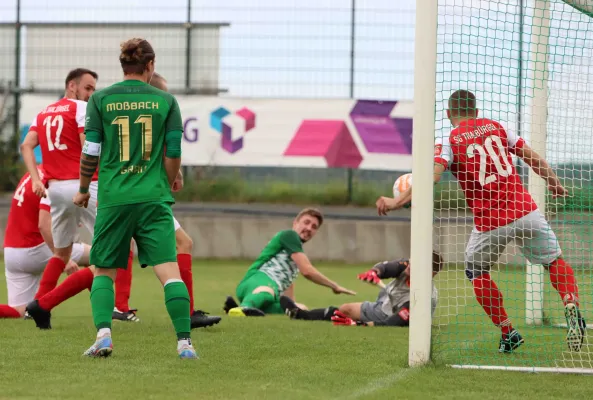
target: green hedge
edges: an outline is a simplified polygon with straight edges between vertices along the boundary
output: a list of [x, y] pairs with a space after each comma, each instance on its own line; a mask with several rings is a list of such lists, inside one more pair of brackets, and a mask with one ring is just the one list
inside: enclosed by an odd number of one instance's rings
[[[246, 181], [239, 178], [220, 177], [215, 179], [201, 179], [195, 182], [187, 181], [183, 190], [175, 195], [176, 199], [180, 201], [222, 202], [233, 203], [264, 203], [310, 205], [332, 205], [336, 206], [347, 205], [372, 207], [379, 196], [391, 196], [391, 187], [368, 182], [354, 181], [352, 187], [352, 193], [350, 197], [345, 181], [336, 181], [325, 184], [290, 183], [282, 181], [271, 180], [260, 182]], [[548, 210], [556, 212], [568, 212], [593, 211], [593, 186], [582, 189], [573, 190], [568, 198], [560, 199], [553, 199], [548, 194], [547, 203]], [[456, 182], [446, 182], [435, 186], [435, 210], [442, 210], [453, 209], [462, 210], [468, 209], [464, 197]]]

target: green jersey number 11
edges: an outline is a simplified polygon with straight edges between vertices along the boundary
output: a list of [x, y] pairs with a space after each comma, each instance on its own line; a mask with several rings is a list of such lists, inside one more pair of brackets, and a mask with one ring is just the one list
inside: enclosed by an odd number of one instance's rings
[[[111, 125], [118, 125], [119, 133], [120, 162], [126, 162], [130, 160], [130, 120], [128, 116], [118, 116], [112, 121]], [[153, 123], [151, 115], [139, 115], [134, 124], [141, 124], [142, 146], [142, 160], [150, 160], [152, 149], [152, 135]]]

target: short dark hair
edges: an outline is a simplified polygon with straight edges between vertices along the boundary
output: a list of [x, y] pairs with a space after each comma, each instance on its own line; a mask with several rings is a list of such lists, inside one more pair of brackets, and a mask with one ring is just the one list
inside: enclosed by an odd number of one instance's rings
[[471, 92], [466, 90], [456, 90], [449, 98], [448, 103], [448, 107], [451, 113], [457, 116], [466, 116], [474, 114], [476, 110], [476, 99], [475, 95]]
[[305, 208], [299, 212], [296, 218], [297, 221], [301, 219], [303, 216], [307, 215], [318, 219], [319, 223], [319, 228], [323, 223], [324, 218], [321, 212], [321, 211], [315, 208]]
[[65, 87], [67, 88], [68, 84], [73, 80], [80, 81], [80, 80], [85, 74], [89, 74], [90, 75], [96, 80], [98, 80], [98, 74], [95, 72], [89, 69], [83, 68], [78, 68], [71, 70], [67, 75], [65, 81]]
[[154, 61], [155, 57], [155, 53], [152, 47], [148, 41], [142, 38], [132, 38], [120, 44], [121, 52], [119, 58], [124, 74], [128, 75], [131, 74], [142, 74], [145, 70], [150, 61]]

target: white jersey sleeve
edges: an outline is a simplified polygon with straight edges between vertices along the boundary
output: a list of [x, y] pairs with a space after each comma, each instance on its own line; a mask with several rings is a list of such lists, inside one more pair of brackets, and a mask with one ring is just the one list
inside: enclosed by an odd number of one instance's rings
[[521, 139], [517, 134], [510, 130], [505, 130], [508, 142], [509, 149], [513, 149]]
[[49, 196], [48, 196], [41, 198], [40, 203], [40, 204], [48, 206], [51, 206], [51, 202], [49, 198]]
[[86, 110], [87, 102], [80, 100], [73, 100], [76, 104], [76, 119], [77, 125], [79, 129], [84, 129], [85, 125], [86, 114]]

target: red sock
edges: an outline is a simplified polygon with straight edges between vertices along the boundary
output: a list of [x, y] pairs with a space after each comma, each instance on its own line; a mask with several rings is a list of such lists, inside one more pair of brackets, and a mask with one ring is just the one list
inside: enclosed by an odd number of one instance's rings
[[560, 258], [557, 258], [549, 267], [550, 279], [553, 286], [558, 292], [560, 295], [564, 304], [571, 303], [575, 303], [578, 307], [578, 288], [573, 270], [570, 265]]
[[513, 329], [510, 321], [504, 308], [502, 295], [499, 290], [494, 281], [492, 281], [489, 274], [483, 274], [472, 281], [477, 301], [481, 304], [484, 310], [488, 315], [496, 326], [500, 327], [503, 334], [508, 334]]
[[92, 271], [88, 268], [83, 268], [68, 277], [57, 287], [43, 296], [38, 301], [40, 307], [48, 311], [49, 311], [66, 300], [81, 292], [85, 289], [90, 289], [91, 288], [94, 276]]
[[19, 312], [15, 309], [7, 305], [0, 305], [0, 318], [20, 318], [21, 316]]
[[194, 309], [193, 283], [192, 264], [192, 258], [190, 254], [178, 254], [177, 257], [181, 278], [185, 284], [188, 290], [190, 299], [190, 312], [193, 313]]
[[42, 276], [39, 287], [34, 299], [39, 299], [44, 295], [54, 289], [57, 285], [60, 276], [65, 268], [65, 264], [60, 258], [56, 257], [52, 257], [47, 264]]
[[128, 312], [130, 308], [129, 307], [129, 300], [131, 292], [132, 276], [132, 268], [134, 256], [134, 253], [130, 250], [128, 262], [127, 269], [118, 269], [115, 282], [115, 306], [119, 311], [124, 312]]

